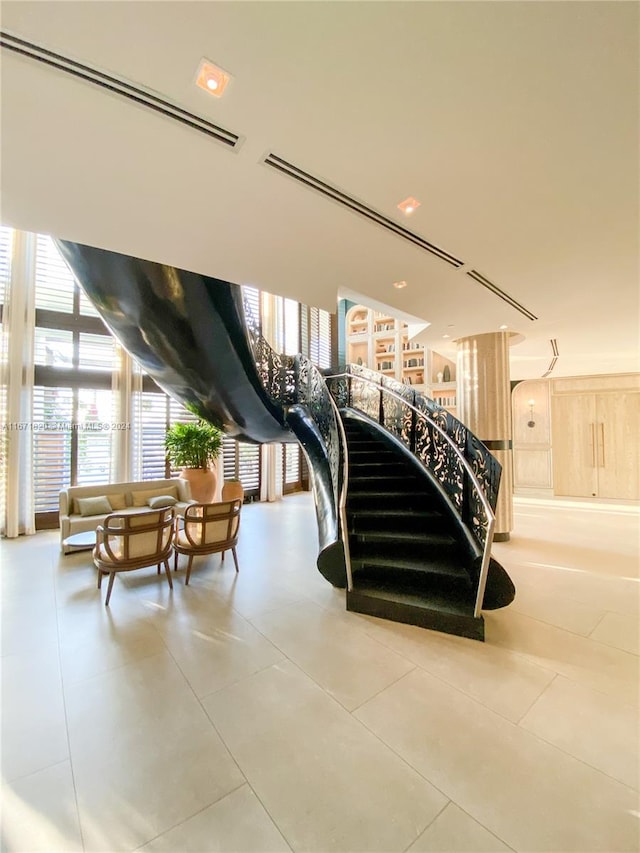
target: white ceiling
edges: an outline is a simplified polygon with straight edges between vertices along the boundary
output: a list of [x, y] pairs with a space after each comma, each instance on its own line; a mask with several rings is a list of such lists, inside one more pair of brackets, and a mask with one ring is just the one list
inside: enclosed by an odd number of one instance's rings
[[[430, 324], [420, 338], [443, 353], [453, 345], [442, 339], [493, 331], [505, 323], [514, 333], [512, 379], [542, 376], [552, 359], [550, 339], [556, 339], [560, 355], [553, 376], [639, 369], [638, 192], [638, 3], [614, 2], [85, 2], [2, 2], [2, 29], [151, 90], [243, 137], [236, 152], [168, 118], [44, 65], [2, 49], [2, 223], [136, 255], [261, 288], [333, 310], [339, 295], [358, 295]], [[269, 150], [335, 186], [466, 262], [459, 271], [261, 163]], [[193, 86], [201, 57], [215, 61], [234, 77], [220, 102]], [[539, 318], [532, 322], [464, 274], [477, 270]], [[423, 203], [413, 216], [405, 219], [395, 205], [410, 194]], [[391, 287], [400, 278], [409, 282], [404, 291]]]

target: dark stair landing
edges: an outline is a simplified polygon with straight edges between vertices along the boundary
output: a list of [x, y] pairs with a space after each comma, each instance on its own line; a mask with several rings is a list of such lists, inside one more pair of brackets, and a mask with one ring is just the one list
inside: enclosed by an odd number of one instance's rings
[[346, 414], [343, 418], [349, 452], [349, 486], [347, 496], [347, 511], [353, 580], [353, 590], [347, 593], [347, 609], [353, 611], [480, 640], [484, 640], [484, 619], [473, 615], [476, 595], [470, 570], [474, 560], [446, 505], [427, 477], [416, 470], [383, 431]]

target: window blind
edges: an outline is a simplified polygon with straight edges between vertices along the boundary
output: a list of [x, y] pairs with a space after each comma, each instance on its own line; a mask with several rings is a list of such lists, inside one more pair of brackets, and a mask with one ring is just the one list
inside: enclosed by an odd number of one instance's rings
[[34, 386], [33, 395], [33, 420], [34, 424], [33, 437], [34, 495], [35, 513], [57, 511], [59, 506], [59, 491], [71, 484], [71, 446], [72, 432], [70, 427], [73, 413], [73, 393], [71, 388]]
[[73, 313], [74, 304], [75, 280], [69, 268], [59, 253], [51, 238], [46, 235], [38, 235], [36, 240], [35, 303], [35, 308], [66, 313]]

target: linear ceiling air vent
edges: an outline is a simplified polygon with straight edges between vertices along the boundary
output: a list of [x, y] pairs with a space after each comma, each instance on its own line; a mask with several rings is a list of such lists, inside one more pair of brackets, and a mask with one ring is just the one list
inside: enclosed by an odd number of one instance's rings
[[0, 46], [33, 60], [55, 68], [126, 98], [203, 133], [232, 148], [239, 142], [239, 136], [146, 90], [123, 80], [118, 79], [103, 72], [56, 53], [3, 31], [0, 35]]
[[437, 257], [456, 268], [463, 266], [464, 262], [436, 246], [389, 218], [349, 196], [337, 188], [319, 179], [270, 152], [264, 159], [265, 165], [284, 173], [298, 182], [370, 220]]
[[553, 356], [546, 372], [542, 374], [542, 378], [547, 377], [551, 373], [555, 366], [558, 360], [559, 354], [557, 343], [557, 339], [551, 339], [550, 342]]
[[481, 274], [475, 270], [471, 270], [466, 273], [470, 277], [500, 298], [533, 322], [539, 318], [525, 308], [514, 299]]

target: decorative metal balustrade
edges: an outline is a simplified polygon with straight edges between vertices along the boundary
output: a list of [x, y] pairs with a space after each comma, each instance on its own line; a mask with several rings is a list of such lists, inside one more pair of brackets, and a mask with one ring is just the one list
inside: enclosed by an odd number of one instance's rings
[[383, 427], [413, 454], [439, 483], [461, 521], [473, 536], [483, 557], [477, 579], [478, 589], [476, 616], [480, 613], [488, 569], [495, 522], [495, 510], [502, 467], [482, 443], [459, 421], [447, 411], [411, 388], [372, 370], [356, 365], [347, 365], [340, 373], [325, 372], [325, 379], [338, 408], [349, 407], [358, 410]]
[[348, 468], [346, 439], [337, 407], [329, 391], [324, 377], [312, 361], [303, 355], [289, 356], [276, 353], [262, 335], [260, 325], [253, 313], [250, 303], [245, 299], [244, 304], [246, 326], [258, 373], [265, 390], [273, 402], [284, 407], [285, 412], [295, 406], [303, 406], [314, 422], [321, 437], [325, 459], [331, 485], [332, 510], [336, 520], [340, 518], [340, 528], [345, 557], [345, 567], [348, 583], [351, 575], [346, 518], [346, 493], [348, 481]]

